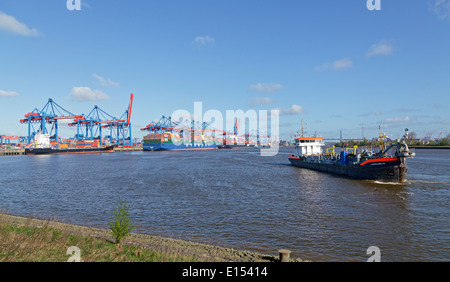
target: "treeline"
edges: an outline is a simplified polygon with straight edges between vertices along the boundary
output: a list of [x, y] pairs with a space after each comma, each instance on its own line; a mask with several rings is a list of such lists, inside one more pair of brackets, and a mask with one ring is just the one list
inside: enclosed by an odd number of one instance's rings
[[407, 144], [410, 146], [450, 146], [450, 142], [449, 138], [440, 138], [442, 139], [434, 140], [429, 140], [425, 141], [419, 140], [413, 140], [409, 143]]
[[417, 139], [417, 134], [415, 132], [411, 132], [408, 137], [408, 145], [413, 146], [450, 146], [450, 134], [449, 134], [445, 137], [433, 140], [422, 140], [418, 138]]
[[[410, 138], [407, 143], [410, 146], [450, 146], [450, 138], [447, 137], [435, 140], [424, 140], [412, 139]], [[359, 147], [366, 146], [378, 147], [381, 146], [380, 141], [376, 141], [364, 139], [365, 140], [351, 140], [338, 142], [334, 144], [334, 146], [339, 147], [354, 147], [355, 145]], [[397, 141], [394, 140], [392, 141], [388, 141], [390, 142], [383, 141], [383, 143], [390, 144]]]
[[371, 146], [374, 147], [378, 147], [381, 145], [380, 141], [376, 141], [364, 139], [362, 140], [351, 140], [341, 141], [334, 144], [334, 146], [339, 147], [354, 147], [355, 145], [359, 147], [363, 147], [363, 146], [367, 147]]

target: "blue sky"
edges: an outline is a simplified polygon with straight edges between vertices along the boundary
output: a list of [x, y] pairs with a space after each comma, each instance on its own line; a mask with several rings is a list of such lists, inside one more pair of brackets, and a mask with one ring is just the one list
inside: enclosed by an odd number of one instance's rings
[[[95, 104], [114, 116], [121, 116], [128, 106], [130, 93], [135, 93], [132, 121], [134, 137], [142, 137], [141, 127], [179, 109], [193, 110], [194, 101], [202, 101], [204, 110], [215, 109], [225, 114], [225, 110], [280, 109], [280, 135], [285, 138], [298, 130], [303, 119], [309, 133], [317, 132], [328, 138], [338, 137], [341, 129], [345, 138], [361, 138], [364, 125], [364, 136], [370, 138], [378, 135], [378, 127], [393, 139], [401, 136], [405, 127], [421, 136], [431, 132], [436, 137], [449, 131], [450, 73], [450, 0], [391, 1], [381, 0], [381, 11], [368, 11], [365, 0], [279, 0], [207, 0], [137, 1], [81, 0], [81, 11], [68, 11], [65, 0], [0, 0], [0, 134], [26, 135], [26, 126], [19, 123], [20, 119], [35, 108], [42, 109], [49, 97], [71, 112], [88, 114]], [[71, 137], [76, 133], [71, 129], [63, 129], [64, 137]]]

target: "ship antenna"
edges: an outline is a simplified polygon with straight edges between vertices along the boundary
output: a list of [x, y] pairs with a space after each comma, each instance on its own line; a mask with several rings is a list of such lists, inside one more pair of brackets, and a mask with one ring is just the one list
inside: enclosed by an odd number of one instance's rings
[[301, 120], [302, 126], [302, 135], [300, 136], [304, 137], [303, 132], [303, 119]]
[[380, 143], [381, 151], [383, 148], [383, 144], [381, 131], [381, 127], [379, 124], [379, 129]]

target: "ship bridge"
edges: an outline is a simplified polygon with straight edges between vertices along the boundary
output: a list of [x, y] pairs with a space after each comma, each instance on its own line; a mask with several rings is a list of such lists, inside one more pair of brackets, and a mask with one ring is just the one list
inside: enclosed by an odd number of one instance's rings
[[309, 137], [300, 136], [295, 138], [295, 151], [297, 155], [301, 156], [305, 156], [322, 154], [322, 148], [325, 144], [323, 141], [323, 137], [319, 136], [315, 136]]

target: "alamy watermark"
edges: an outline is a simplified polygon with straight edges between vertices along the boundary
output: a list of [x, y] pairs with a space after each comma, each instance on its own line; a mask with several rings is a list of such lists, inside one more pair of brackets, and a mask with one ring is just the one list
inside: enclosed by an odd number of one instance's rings
[[[257, 111], [252, 109], [246, 111], [240, 110], [226, 110], [225, 118], [220, 110], [211, 109], [203, 113], [203, 106], [202, 102], [194, 102], [194, 111], [192, 115], [188, 110], [181, 109], [174, 111], [171, 117], [171, 119], [179, 124], [173, 128], [173, 141], [174, 145], [189, 145], [204, 142], [204, 135], [206, 131], [209, 137], [207, 143], [223, 144], [225, 140], [229, 142], [231, 137], [232, 144], [243, 145], [247, 144], [250, 136], [257, 139], [255, 145], [261, 144], [260, 156], [274, 156], [278, 153], [279, 147], [279, 110], [261, 110]], [[186, 134], [186, 128], [189, 128], [189, 134]], [[203, 128], [206, 123], [209, 129]], [[239, 121], [238, 125], [235, 121]]]
[[381, 0], [367, 0], [366, 5], [368, 10], [372, 11], [375, 10], [381, 10]]
[[[367, 262], [381, 262], [381, 251], [379, 247], [375, 246], [371, 246], [366, 250], [367, 255], [371, 255], [370, 256], [367, 260]], [[81, 250], [76, 246], [72, 246], [67, 249], [66, 254], [70, 256], [67, 261], [68, 262], [81, 262]]]
[[[81, 0], [67, 0], [66, 5], [68, 10], [72, 11], [75, 10], [81, 10]], [[377, 10], [381, 10], [381, 0], [367, 0], [366, 5], [368, 10], [372, 10], [370, 11]]]
[[67, 9], [71, 11], [76, 10], [81, 10], [81, 0], [67, 0], [66, 5]]
[[370, 246], [367, 250], [367, 255], [372, 255], [368, 258], [367, 262], [380, 262], [381, 260], [381, 251], [379, 247], [375, 246]]
[[72, 246], [67, 249], [66, 254], [70, 256], [67, 261], [68, 262], [81, 262], [81, 250], [76, 246]]

